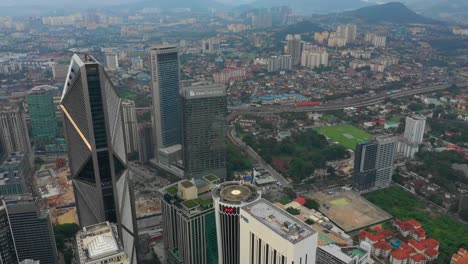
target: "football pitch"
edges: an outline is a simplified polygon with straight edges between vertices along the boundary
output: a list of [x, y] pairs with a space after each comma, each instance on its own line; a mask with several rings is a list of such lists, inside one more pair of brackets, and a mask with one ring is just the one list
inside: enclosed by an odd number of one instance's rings
[[361, 142], [366, 141], [372, 138], [372, 135], [351, 125], [340, 125], [336, 126], [331, 126], [323, 127], [319, 128], [319, 132], [329, 138], [337, 142], [347, 148], [353, 150], [355, 149], [357, 143]]

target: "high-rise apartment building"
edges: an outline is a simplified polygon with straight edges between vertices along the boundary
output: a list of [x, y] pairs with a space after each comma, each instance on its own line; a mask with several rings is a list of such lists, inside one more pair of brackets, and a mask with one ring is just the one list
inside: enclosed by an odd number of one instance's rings
[[252, 19], [252, 27], [255, 28], [267, 28], [272, 27], [273, 23], [273, 19], [272, 14], [266, 11], [259, 11], [258, 14], [253, 15], [251, 19]]
[[226, 89], [224, 85], [216, 84], [210, 85], [190, 86], [183, 88], [181, 93], [182, 97], [183, 125], [183, 133], [184, 137], [183, 144], [183, 154], [185, 177], [189, 179], [193, 178], [198, 179], [204, 176], [212, 174], [224, 180], [227, 176], [226, 165], [226, 126], [227, 104]]
[[138, 127], [139, 150], [139, 160], [142, 162], [146, 162], [153, 158], [154, 154], [153, 153], [154, 149], [153, 148], [154, 145], [153, 140], [153, 131], [152, 124], [150, 123], [145, 123], [143, 124], [139, 124]]
[[317, 246], [316, 264], [366, 264], [370, 261], [371, 246], [368, 242], [362, 241], [359, 246], [351, 246], [341, 247], [335, 244], [331, 244], [318, 247]]
[[122, 243], [119, 238], [118, 230], [115, 224], [107, 222], [85, 227], [78, 231], [75, 237], [77, 261], [78, 264], [95, 264], [99, 263], [120, 264], [129, 264], [128, 257], [124, 250]]
[[271, 56], [268, 60], [267, 68], [268, 72], [275, 72], [281, 70], [285, 70], [289, 71], [292, 70], [292, 56], [290, 55], [282, 55], [278, 56]]
[[19, 105], [15, 104], [7, 103], [0, 103], [0, 142], [4, 147], [6, 154], [10, 154], [16, 152], [27, 153], [31, 153], [31, 149], [29, 137], [27, 128], [23, 114], [22, 110], [20, 109]]
[[287, 43], [286, 50], [285, 48], [286, 54], [293, 56], [292, 57], [293, 66], [294, 65], [299, 65], [301, 62], [302, 44], [300, 35], [289, 35], [289, 33], [286, 37]]
[[412, 117], [406, 117], [405, 129], [403, 137], [400, 141], [398, 147], [398, 151], [407, 157], [414, 158], [414, 155], [418, 152], [420, 144], [423, 142], [424, 134], [425, 130], [426, 118], [422, 116], [417, 115]]
[[205, 53], [219, 53], [221, 50], [221, 42], [219, 38], [213, 37], [214, 38], [210, 38], [202, 40], [202, 52]]
[[11, 264], [18, 263], [18, 259], [16, 251], [16, 248], [13, 237], [8, 213], [6, 204], [4, 200], [0, 199], [0, 264]]
[[46, 143], [54, 140], [57, 134], [57, 127], [56, 110], [52, 93], [47, 87], [39, 86], [33, 88], [26, 97], [26, 99], [28, 106], [32, 135], [33, 140]]
[[38, 201], [33, 198], [27, 197], [23, 197], [18, 200], [12, 200], [6, 201], [7, 209], [18, 258], [21, 261], [25, 259], [30, 259], [39, 260], [41, 264], [54, 264], [58, 263], [58, 255], [53, 230], [48, 211], [39, 211]]
[[[241, 237], [240, 223], [241, 219], [241, 208], [250, 204], [260, 199], [261, 195], [257, 187], [252, 184], [232, 181], [219, 184], [212, 192], [214, 203], [216, 222], [219, 264], [243, 264], [240, 257]], [[242, 243], [247, 243], [247, 241], [242, 241]]]
[[131, 60], [132, 64], [131, 68], [133, 69], [131, 70], [140, 70], [144, 69], [144, 63], [142, 58], [140, 57], [133, 57]]
[[116, 53], [110, 52], [105, 54], [106, 62], [106, 69], [110, 70], [108, 71], [113, 71], [118, 70], [119, 66], [118, 54]]
[[61, 107], [65, 115], [64, 122], [65, 132], [69, 147], [69, 160], [79, 221], [82, 227], [109, 221], [117, 224], [119, 234], [131, 263], [136, 263], [136, 255], [134, 241], [137, 235], [132, 188], [125, 152], [121, 98], [118, 97], [116, 90], [105, 71], [103, 66], [92, 56], [86, 55], [82, 58], [75, 54], [72, 58], [67, 79], [62, 96]]
[[383, 47], [383, 49], [386, 45], [386, 38], [385, 36], [381, 36], [373, 33], [366, 33], [365, 36], [365, 41], [368, 42], [372, 43], [374, 46], [379, 47]]
[[177, 46], [158, 46], [151, 49], [150, 53], [151, 59], [151, 68], [153, 100], [153, 111], [152, 115], [154, 131], [154, 135], [153, 139], [155, 144], [155, 148], [154, 153], [158, 153], [158, 149], [164, 148], [178, 144], [182, 144], [182, 132], [180, 91], [179, 62], [179, 55]]
[[337, 26], [337, 30], [336, 33], [337, 37], [343, 38], [347, 40], [348, 43], [351, 43], [355, 41], [357, 36], [357, 26], [354, 24], [341, 24]]
[[68, 65], [55, 62], [52, 66], [52, 70], [53, 80], [57, 82], [58, 83], [63, 83], [65, 80], [67, 75], [68, 69]]
[[124, 130], [124, 140], [126, 148], [126, 153], [133, 153], [138, 152], [139, 148], [138, 131], [136, 111], [135, 102], [131, 100], [122, 100], [122, 110]]
[[310, 227], [284, 210], [277, 207], [263, 198], [240, 208], [240, 242], [240, 263], [263, 264], [283, 263], [288, 264], [300, 263], [305, 264], [315, 264], [318, 233]]
[[387, 187], [391, 182], [394, 169], [394, 164], [393, 166], [397, 146], [398, 138], [391, 136], [380, 136], [370, 141], [357, 144], [355, 152], [353, 183], [354, 188], [361, 191], [370, 189]]
[[164, 248], [168, 264], [218, 264], [218, 255], [215, 214], [213, 204], [213, 199], [211, 195], [211, 191], [219, 181], [220, 179], [210, 174], [202, 179], [194, 180], [184, 180], [168, 186], [160, 190], [161, 198], [161, 209], [163, 221], [163, 228]]
[[328, 66], [328, 58], [329, 56], [326, 50], [326, 48], [320, 47], [315, 46], [308, 43], [304, 43], [301, 58], [301, 66], [311, 68], [325, 67]]

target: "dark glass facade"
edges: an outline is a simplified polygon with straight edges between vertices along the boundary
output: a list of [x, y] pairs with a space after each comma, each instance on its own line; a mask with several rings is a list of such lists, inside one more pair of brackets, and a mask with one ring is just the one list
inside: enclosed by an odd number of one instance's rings
[[355, 152], [354, 169], [353, 177], [352, 178], [354, 187], [359, 190], [363, 190], [368, 189], [374, 187], [376, 179], [376, 168], [377, 156], [378, 144], [375, 142], [365, 142], [357, 144]]
[[6, 206], [1, 199], [0, 202], [0, 264], [18, 263], [18, 261], [16, 253], [15, 246], [10, 226], [10, 224], [6, 208]]

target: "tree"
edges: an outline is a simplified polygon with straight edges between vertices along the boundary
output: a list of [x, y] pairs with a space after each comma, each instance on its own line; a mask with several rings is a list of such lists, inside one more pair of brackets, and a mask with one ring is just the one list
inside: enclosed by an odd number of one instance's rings
[[286, 211], [291, 214], [294, 215], [298, 215], [300, 214], [300, 210], [298, 209], [296, 209], [292, 207], [288, 207], [287, 209], [286, 207]]
[[311, 225], [315, 224], [315, 221], [311, 219], [307, 219], [305, 222], [306, 224]]
[[291, 188], [290, 187], [286, 187], [283, 189], [283, 193], [288, 196], [289, 199], [294, 200], [297, 196], [296, 192]]
[[250, 134], [245, 135], [242, 139], [242, 141], [248, 145], [248, 146], [253, 147], [255, 146], [255, 139], [253, 135], [249, 133]]
[[313, 199], [307, 198], [306, 199], [305, 207], [307, 207], [309, 209], [313, 209], [318, 210], [319, 206], [319, 203]]

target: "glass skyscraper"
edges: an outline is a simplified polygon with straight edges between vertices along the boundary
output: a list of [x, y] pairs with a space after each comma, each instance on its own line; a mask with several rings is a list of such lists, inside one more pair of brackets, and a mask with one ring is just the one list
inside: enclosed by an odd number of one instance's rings
[[18, 263], [18, 259], [15, 245], [12, 233], [9, 219], [7, 211], [7, 207], [4, 201], [0, 199], [0, 264]]
[[56, 137], [57, 131], [57, 124], [55, 108], [51, 92], [41, 87], [34, 87], [31, 91], [26, 97], [27, 103], [28, 104], [30, 120], [32, 132], [32, 138], [37, 141], [45, 141], [52, 140]]
[[127, 254], [132, 263], [136, 263], [135, 240], [137, 234], [132, 187], [127, 166], [127, 161], [124, 140], [121, 98], [118, 97], [116, 90], [100, 63], [91, 56], [85, 54], [84, 58], [74, 54], [71, 62], [61, 101], [61, 105], [65, 118], [64, 126], [69, 148], [69, 162], [72, 175], [75, 197], [80, 225], [84, 227], [107, 221], [116, 223]]
[[194, 86], [184, 87], [181, 93], [182, 97], [183, 125], [183, 148], [185, 177], [198, 179], [209, 174], [213, 174], [222, 179], [226, 179], [226, 125], [227, 105], [226, 90], [223, 85], [204, 85], [202, 86]]
[[152, 118], [154, 130], [155, 152], [155, 157], [158, 149], [182, 143], [181, 105], [180, 98], [180, 92], [179, 61], [178, 48], [175, 46], [159, 46], [151, 49], [150, 53], [151, 59], [151, 68], [153, 99], [153, 111]]

